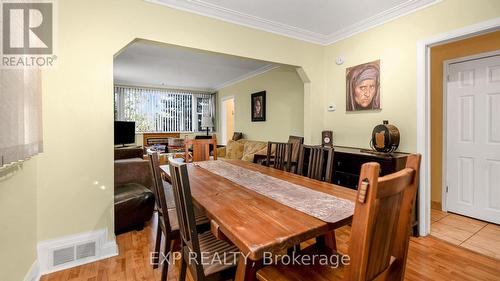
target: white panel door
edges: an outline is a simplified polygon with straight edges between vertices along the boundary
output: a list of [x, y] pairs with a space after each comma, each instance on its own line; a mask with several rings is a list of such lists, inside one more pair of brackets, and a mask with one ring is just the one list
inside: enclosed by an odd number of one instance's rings
[[495, 223], [500, 223], [500, 54], [482, 58], [448, 64], [448, 76], [446, 100], [446, 175], [447, 190], [446, 203], [447, 210], [453, 212]]

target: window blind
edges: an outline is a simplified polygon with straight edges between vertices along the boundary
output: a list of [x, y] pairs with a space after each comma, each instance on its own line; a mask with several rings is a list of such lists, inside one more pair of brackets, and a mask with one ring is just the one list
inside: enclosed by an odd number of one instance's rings
[[201, 116], [215, 116], [215, 95], [211, 93], [204, 93], [167, 89], [135, 87], [123, 86], [115, 86], [115, 120], [124, 121], [136, 121], [136, 132], [194, 132], [201, 131]]

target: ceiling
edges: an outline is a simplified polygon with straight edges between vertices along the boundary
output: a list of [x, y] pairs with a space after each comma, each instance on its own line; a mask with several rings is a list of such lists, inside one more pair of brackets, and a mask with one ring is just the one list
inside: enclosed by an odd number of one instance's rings
[[199, 14], [250, 27], [322, 45], [327, 45], [382, 24], [399, 17], [439, 2], [442, 0], [272, 0], [179, 0], [144, 0], [146, 1], [164, 5], [174, 8]]
[[128, 45], [114, 60], [114, 84], [145, 86], [150, 86], [180, 89], [189, 89], [207, 91], [213, 91], [260, 74], [280, 66], [272, 63], [233, 56], [170, 45], [160, 44], [139, 40]]

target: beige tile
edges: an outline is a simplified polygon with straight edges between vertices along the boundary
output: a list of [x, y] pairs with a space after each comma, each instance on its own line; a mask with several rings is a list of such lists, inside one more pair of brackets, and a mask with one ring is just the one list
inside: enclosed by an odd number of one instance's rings
[[449, 215], [449, 214], [440, 210], [431, 209], [431, 222], [436, 222]]
[[431, 235], [442, 240], [446, 241], [455, 245], [459, 245], [474, 234], [474, 232], [467, 231], [462, 229], [458, 228], [442, 223], [442, 220], [431, 224]]
[[458, 215], [454, 214], [450, 214], [438, 221], [441, 223], [449, 226], [453, 228], [451, 229], [456, 229], [468, 232], [471, 234], [473, 234], [478, 231], [482, 228], [487, 225], [487, 223], [482, 221], [477, 220], [463, 216]]
[[492, 224], [488, 224], [487, 226], [483, 228], [478, 232], [470, 238], [464, 242], [461, 246], [476, 252], [498, 259], [500, 259], [500, 226]]

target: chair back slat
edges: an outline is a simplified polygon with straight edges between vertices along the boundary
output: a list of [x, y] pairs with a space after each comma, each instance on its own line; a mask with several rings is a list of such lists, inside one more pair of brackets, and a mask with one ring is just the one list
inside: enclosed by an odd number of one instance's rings
[[[214, 135], [211, 139], [190, 139], [192, 140], [186, 139], [185, 142], [185, 162], [194, 162], [205, 161], [210, 160], [210, 152], [212, 147], [214, 152], [213, 155], [214, 160], [217, 160], [217, 155], [216, 150], [217, 144], [217, 140]], [[189, 157], [189, 149], [192, 149], [192, 157]]]
[[315, 179], [330, 182], [332, 182], [333, 168], [334, 149], [330, 147], [314, 146], [305, 145], [301, 145], [299, 150], [299, 154], [298, 167], [296, 173], [300, 175], [304, 175], [304, 167], [306, 166], [305, 159], [308, 154], [307, 166], [307, 170], [305, 176]]
[[292, 144], [292, 152], [291, 154], [292, 164], [297, 164], [299, 158], [300, 148], [304, 141], [304, 137], [290, 135], [288, 140], [289, 141], [287, 142]]
[[[405, 263], [409, 236], [399, 234], [404, 232], [409, 234], [410, 226], [409, 224], [412, 206], [410, 197], [415, 197], [415, 183], [418, 177], [418, 165], [413, 165], [395, 173], [379, 178], [380, 165], [376, 163], [367, 163], [362, 166], [354, 215], [353, 219], [351, 237], [357, 237], [351, 240], [350, 250], [351, 264], [349, 268], [348, 279], [361, 281], [377, 279], [381, 276], [385, 276], [394, 270], [396, 265]], [[408, 158], [408, 163], [414, 163], [414, 157], [420, 158], [419, 154]], [[406, 238], [406, 245], [402, 243]]]
[[[272, 142], [268, 142], [268, 145], [266, 161], [266, 166], [270, 166], [277, 169], [288, 171], [290, 171], [291, 165], [292, 145], [291, 143]], [[272, 152], [274, 147], [274, 153]]]
[[177, 162], [172, 159], [169, 163], [170, 172], [176, 205], [177, 217], [178, 215], [180, 233], [183, 247], [187, 247], [187, 249], [183, 248], [183, 255], [192, 253], [196, 262], [189, 263], [190, 268], [195, 271], [197, 276], [201, 276], [198, 274], [203, 274], [203, 269], [198, 235], [195, 218], [194, 209], [191, 193], [187, 169], [186, 164]]
[[172, 232], [170, 221], [168, 214], [168, 208], [173, 208], [176, 206], [168, 206], [166, 198], [165, 191], [163, 187], [163, 182], [161, 178], [161, 172], [159, 166], [159, 159], [157, 151], [152, 153], [148, 154], [150, 161], [150, 165], [152, 174], [153, 182], [153, 192], [155, 196], [156, 206], [157, 206], [158, 214], [161, 220], [163, 220], [163, 224], [166, 228], [165, 230], [168, 234]]

